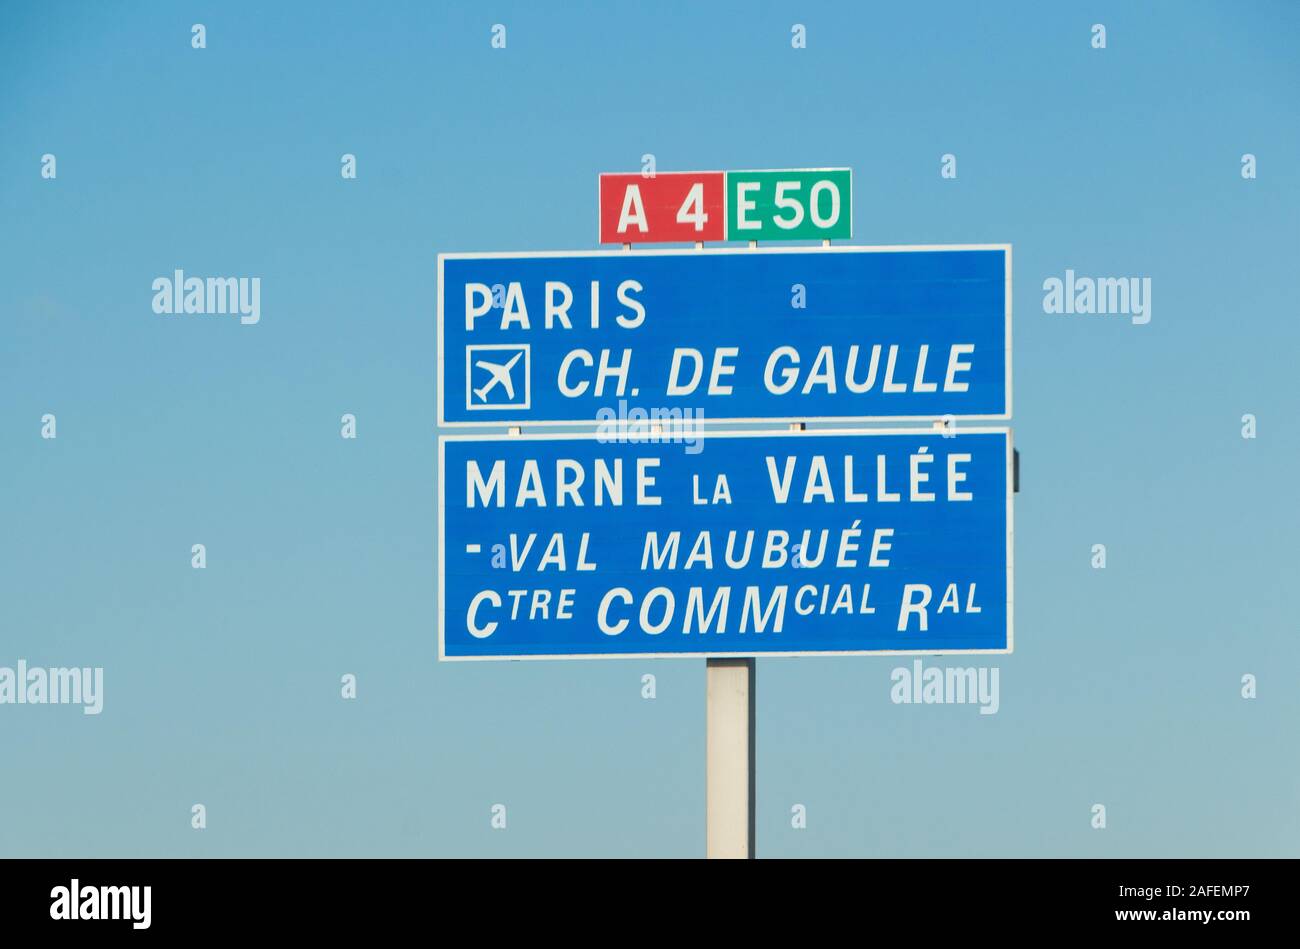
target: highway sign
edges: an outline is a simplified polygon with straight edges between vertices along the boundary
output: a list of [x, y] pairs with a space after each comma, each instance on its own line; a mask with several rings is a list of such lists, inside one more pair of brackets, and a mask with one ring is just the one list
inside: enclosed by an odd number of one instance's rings
[[821, 169], [726, 172], [727, 233], [727, 240], [783, 241], [787, 240], [852, 238], [851, 170], [845, 169]]
[[439, 423], [445, 425], [523, 424], [587, 424], [627, 413], [726, 421], [886, 420], [955, 418], [1008, 420], [1011, 410], [1011, 246], [972, 246], [722, 248], [438, 255]]
[[639, 173], [623, 174], [600, 174], [599, 179], [599, 239], [601, 243], [644, 243], [721, 241], [725, 238], [724, 172], [667, 172], [648, 177]]
[[477, 659], [756, 656], [984, 652], [1012, 651], [1012, 451], [1010, 430], [983, 428], [946, 434], [933, 431], [712, 432], [699, 441], [674, 432], [656, 438], [603, 438], [595, 434], [451, 435], [439, 438], [439, 659]]
[[673, 242], [825, 240], [852, 238], [852, 172], [846, 168], [710, 172], [602, 173], [599, 177], [599, 239], [601, 243], [639, 244]]

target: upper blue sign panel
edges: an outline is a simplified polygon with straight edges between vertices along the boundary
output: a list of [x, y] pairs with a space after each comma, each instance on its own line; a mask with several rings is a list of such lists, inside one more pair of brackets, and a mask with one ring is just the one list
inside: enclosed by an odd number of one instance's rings
[[1010, 245], [914, 247], [725, 248], [521, 254], [442, 254], [438, 255], [439, 421], [442, 425], [591, 424], [609, 420], [776, 421], [939, 419], [945, 417], [1005, 420], [1011, 416]]

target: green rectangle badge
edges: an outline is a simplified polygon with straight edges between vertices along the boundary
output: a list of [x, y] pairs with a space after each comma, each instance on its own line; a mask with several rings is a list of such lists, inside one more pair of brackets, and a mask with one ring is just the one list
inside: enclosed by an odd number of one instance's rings
[[727, 240], [769, 241], [846, 239], [852, 237], [851, 169], [805, 169], [726, 172]]

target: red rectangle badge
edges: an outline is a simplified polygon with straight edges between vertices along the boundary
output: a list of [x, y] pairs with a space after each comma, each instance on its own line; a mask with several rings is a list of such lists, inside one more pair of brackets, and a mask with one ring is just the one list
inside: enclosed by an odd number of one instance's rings
[[723, 241], [725, 232], [724, 193], [724, 172], [658, 172], [651, 178], [638, 173], [599, 175], [599, 213], [600, 243], [643, 244], [647, 243]]

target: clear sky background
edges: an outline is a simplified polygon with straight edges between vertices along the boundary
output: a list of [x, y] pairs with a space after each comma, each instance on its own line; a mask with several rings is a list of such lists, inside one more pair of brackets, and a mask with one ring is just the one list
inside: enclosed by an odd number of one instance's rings
[[[890, 703], [891, 657], [759, 660], [759, 856], [1295, 856], [1300, 853], [1297, 429], [1300, 5], [1292, 3], [800, 3], [4, 3], [0, 27], [0, 662], [105, 667], [105, 710], [0, 705], [0, 854], [26, 856], [451, 855], [700, 856], [704, 848], [704, 662], [700, 660], [436, 664], [435, 253], [595, 248], [597, 172], [638, 170], [645, 152], [664, 170], [852, 166], [855, 243], [1013, 243], [1015, 436], [1023, 467], [1016, 507], [1016, 654], [979, 660], [1000, 668], [1001, 711]], [[174, 271], [262, 277], [261, 323], [153, 314], [151, 281]], [[1152, 321], [1044, 314], [1042, 282], [1071, 268], [1081, 275], [1151, 277]], [[339, 698], [342, 674], [358, 676], [358, 699]], [[489, 827], [494, 803], [508, 806], [508, 830]], [[192, 804], [208, 807], [208, 829], [190, 829]], [[357, 155], [357, 180], [339, 177], [342, 154]], [[193, 543], [207, 545], [207, 570], [190, 569]], [[42, 414], [57, 415], [57, 440], [40, 438]], [[351, 412], [360, 437], [340, 439], [340, 415]], [[1241, 438], [1242, 414], [1258, 416], [1258, 439]], [[958, 178], [939, 177], [942, 154], [956, 154]], [[490, 48], [492, 24], [507, 25], [507, 49]], [[641, 675], [656, 674], [658, 698], [641, 699]], [[207, 26], [207, 49], [191, 49], [191, 24]], [[807, 25], [807, 49], [790, 48], [793, 23]], [[1258, 180], [1240, 176], [1245, 152], [1258, 156]], [[57, 179], [41, 179], [42, 154], [57, 155]], [[1091, 24], [1106, 24], [1107, 49], [1091, 48]], [[1107, 805], [1107, 829], [1090, 827], [1092, 804]], [[1244, 674], [1258, 676], [1258, 699], [1240, 697]], [[808, 829], [791, 829], [792, 805], [807, 807]], [[1107, 569], [1090, 568], [1095, 543], [1108, 546]]]

